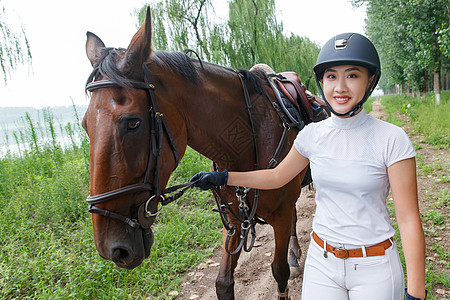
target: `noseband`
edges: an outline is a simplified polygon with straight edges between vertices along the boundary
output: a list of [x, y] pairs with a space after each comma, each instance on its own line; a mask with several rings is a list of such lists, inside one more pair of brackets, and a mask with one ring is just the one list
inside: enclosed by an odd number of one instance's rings
[[[129, 80], [126, 82], [131, 88], [146, 90], [149, 102], [150, 128], [150, 142], [147, 167], [146, 169], [143, 183], [130, 185], [104, 193], [87, 197], [88, 209], [89, 213], [95, 213], [121, 221], [129, 225], [134, 228], [140, 228], [148, 229], [150, 225], [149, 219], [156, 216], [161, 209], [157, 209], [153, 214], [148, 208], [151, 203], [156, 201], [156, 206], [161, 202], [162, 207], [180, 197], [185, 190], [194, 184], [192, 183], [177, 186], [167, 189], [163, 194], [160, 182], [161, 170], [161, 157], [163, 136], [165, 132], [174, 156], [176, 168], [179, 162], [178, 152], [174, 141], [166, 121], [158, 108], [155, 94], [154, 93], [155, 87], [152, 82], [152, 78], [147, 66], [143, 63], [144, 78], [144, 82]], [[146, 201], [140, 205], [138, 212], [138, 219], [132, 219], [123, 215], [104, 209], [97, 207], [96, 205], [119, 197], [125, 195], [138, 192], [149, 192], [153, 195]], [[118, 87], [119, 84], [110, 80], [100, 80], [87, 83], [85, 90], [91, 92], [97, 89], [112, 87]], [[184, 189], [175, 195], [166, 198], [164, 194], [172, 192], [183, 187]], [[150, 172], [154, 168], [154, 180], [152, 184], [149, 180]], [[96, 70], [94, 68], [93, 75]], [[95, 77], [91, 74], [91, 78]]]

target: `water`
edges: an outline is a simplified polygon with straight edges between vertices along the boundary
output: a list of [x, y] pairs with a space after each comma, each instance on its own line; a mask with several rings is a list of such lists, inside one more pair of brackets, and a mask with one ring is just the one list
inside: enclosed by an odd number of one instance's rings
[[[79, 123], [88, 106], [76, 106], [76, 115], [73, 107], [53, 107], [41, 109], [37, 109], [29, 107], [0, 107], [0, 115], [2, 116], [0, 122], [0, 157], [4, 157], [8, 152], [12, 154], [19, 154], [25, 150], [31, 150], [34, 146], [34, 141], [32, 129], [34, 130], [38, 147], [46, 146], [55, 144], [63, 148], [73, 147], [73, 144], [80, 145], [83, 133]], [[53, 125], [53, 133], [49, 130]], [[71, 133], [72, 140], [68, 132], [68, 128]], [[52, 134], [56, 140], [53, 142]], [[29, 119], [27, 118], [28, 113]]]

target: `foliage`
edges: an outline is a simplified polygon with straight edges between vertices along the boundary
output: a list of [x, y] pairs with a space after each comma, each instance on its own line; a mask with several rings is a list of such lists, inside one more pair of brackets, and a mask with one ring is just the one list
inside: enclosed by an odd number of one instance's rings
[[448, 58], [450, 58], [450, 25], [448, 24], [443, 24], [441, 28], [436, 31], [438, 42], [440, 49], [444, 55]]
[[[289, 71], [296, 71], [302, 80], [312, 92], [317, 92], [315, 84], [310, 80], [313, 76], [313, 67], [319, 51], [319, 47], [307, 38], [294, 35], [288, 36], [283, 35], [283, 23], [276, 18], [276, 0], [234, 0], [228, 2], [229, 8], [228, 18], [218, 16], [210, 0], [171, 0], [169, 1], [155, 1], [152, 7], [152, 17], [154, 28], [154, 47], [159, 50], [182, 50], [189, 48], [197, 52], [201, 58], [211, 62], [237, 69], [242, 68], [249, 68], [258, 63], [265, 63], [272, 67], [276, 72]], [[139, 22], [142, 23], [144, 19], [146, 6], [139, 11]]]
[[9, 73], [13, 70], [17, 68], [17, 66], [26, 62], [31, 64], [31, 58], [32, 58], [29, 44], [24, 28], [21, 26], [17, 29], [6, 21], [6, 17], [10, 14], [4, 6], [0, 4], [0, 64], [5, 84], [7, 83]]
[[228, 22], [229, 34], [229, 38], [227, 42], [227, 53], [233, 68], [245, 67], [249, 68], [259, 62], [263, 62], [275, 68], [276, 59], [274, 54], [283, 45], [278, 44], [283, 42], [282, 37], [282, 25], [277, 20], [275, 14], [275, 4], [274, 0], [267, 1], [257, 0], [250, 1], [246, 0], [234, 0], [229, 2], [229, 17]]
[[[382, 97], [382, 102], [392, 117], [397, 112], [404, 112], [409, 118], [409, 122], [414, 126], [414, 130], [424, 135], [424, 141], [433, 145], [446, 149], [450, 149], [450, 110], [434, 105], [433, 95], [430, 95], [423, 100], [421, 99], [398, 95], [391, 95]], [[450, 91], [443, 92], [444, 98], [447, 102], [450, 95]]]
[[[170, 300], [169, 292], [180, 288], [179, 284], [182, 273], [203, 260], [221, 240], [220, 219], [211, 209], [211, 192], [191, 190], [178, 202], [165, 207], [154, 225], [155, 240], [150, 257], [139, 267], [133, 270], [120, 270], [112, 263], [101, 258], [94, 247], [90, 217], [87, 212], [85, 198], [89, 191], [89, 143], [80, 125], [79, 119], [75, 111], [76, 123], [60, 126], [55, 122], [52, 110], [46, 109], [37, 121], [28, 114], [22, 119], [26, 126], [21, 132], [15, 132], [21, 149], [20, 153], [7, 152], [0, 159], [0, 253], [0, 299], [141, 299], [158, 297]], [[189, 148], [169, 184], [188, 181], [197, 171], [209, 169], [210, 162]], [[62, 139], [74, 141], [70, 144], [63, 144]]]
[[[429, 157], [427, 163], [419, 151], [416, 158], [418, 175], [431, 180], [435, 179], [435, 184], [430, 185], [424, 184], [423, 189], [427, 188], [425, 199], [421, 201], [421, 217], [427, 243], [427, 257], [425, 277], [425, 283], [431, 299], [441, 299], [435, 290], [450, 287], [450, 278], [448, 272], [448, 258], [450, 254], [445, 250], [445, 233], [440, 232], [446, 226], [449, 215], [448, 210], [450, 195], [445, 185], [435, 186], [441, 182], [448, 180], [442, 173], [447, 174], [446, 162], [440, 163], [433, 157]], [[410, 129], [414, 134], [418, 133], [423, 137], [420, 144], [430, 143], [440, 148], [446, 149], [450, 148], [450, 121], [450, 111], [444, 105], [436, 106], [431, 96], [423, 100], [399, 95], [382, 96], [382, 102], [390, 116], [394, 115], [403, 123], [399, 125], [412, 125]], [[392, 223], [397, 232], [394, 238], [397, 243], [405, 271], [404, 257], [397, 224]], [[391, 217], [394, 218], [394, 206], [392, 201], [387, 202]], [[445, 100], [449, 98], [450, 92], [443, 92]], [[401, 116], [403, 112], [408, 118]], [[408, 120], [406, 124], [404, 119]]]
[[[424, 91], [428, 77], [441, 67], [446, 61], [442, 55], [443, 47], [439, 48], [436, 39], [436, 32], [445, 24], [449, 22], [448, 9], [447, 11], [448, 1], [444, 0], [429, 0], [425, 1], [411, 0], [351, 0], [354, 5], [367, 5], [366, 31], [369, 37], [374, 43], [379, 51], [383, 68], [383, 77], [380, 84], [385, 91], [395, 84], [407, 83], [419, 91]], [[443, 31], [442, 39], [446, 36]]]

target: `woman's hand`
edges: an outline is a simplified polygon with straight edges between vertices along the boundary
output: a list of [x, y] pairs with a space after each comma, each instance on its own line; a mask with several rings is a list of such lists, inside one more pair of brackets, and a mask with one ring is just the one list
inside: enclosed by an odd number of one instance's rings
[[[407, 289], [405, 289], [405, 300], [422, 300], [421, 298], [417, 298], [410, 295], [407, 291]], [[428, 292], [429, 291], [425, 290], [425, 298], [422, 299], [425, 300]]]
[[221, 172], [214, 171], [210, 172], [200, 172], [195, 175], [191, 178], [190, 182], [195, 182], [194, 186], [199, 188], [203, 190], [207, 190], [213, 187], [214, 186], [219, 186], [226, 185], [228, 180], [228, 172], [229, 171], [225, 170]]

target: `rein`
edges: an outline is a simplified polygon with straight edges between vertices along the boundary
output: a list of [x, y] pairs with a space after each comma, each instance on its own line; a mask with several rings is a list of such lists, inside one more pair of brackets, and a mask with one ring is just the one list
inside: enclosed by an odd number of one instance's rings
[[[176, 167], [179, 162], [178, 152], [173, 138], [166, 121], [159, 110], [154, 92], [155, 87], [152, 82], [152, 78], [147, 66], [143, 63], [144, 78], [144, 82], [140, 82], [127, 79], [126, 84], [135, 89], [142, 89], [147, 92], [150, 108], [149, 112], [150, 118], [150, 143], [147, 168], [146, 169], [143, 183], [130, 185], [97, 195], [87, 197], [88, 209], [89, 213], [95, 213], [121, 221], [134, 228], [139, 228], [148, 229], [151, 224], [149, 219], [157, 216], [163, 207], [181, 197], [186, 190], [193, 186], [194, 182], [178, 185], [167, 189], [163, 192], [160, 184], [162, 143], [164, 134], [166, 135], [173, 153]], [[140, 205], [138, 212], [138, 219], [132, 219], [123, 215], [95, 206], [121, 196], [139, 192], [144, 192], [155, 193], [146, 201]], [[85, 90], [91, 92], [97, 89], [120, 86], [119, 84], [110, 80], [101, 80], [90, 82], [86, 86]], [[156, 210], [156, 212], [151, 212], [148, 207], [153, 201], [157, 201], [157, 206], [161, 202], [161, 208]], [[149, 182], [150, 172], [154, 166], [154, 183]], [[94, 69], [90, 77], [94, 80], [94, 75], [97, 69]], [[172, 193], [178, 190], [181, 190], [171, 196], [166, 196], [166, 194]]]

